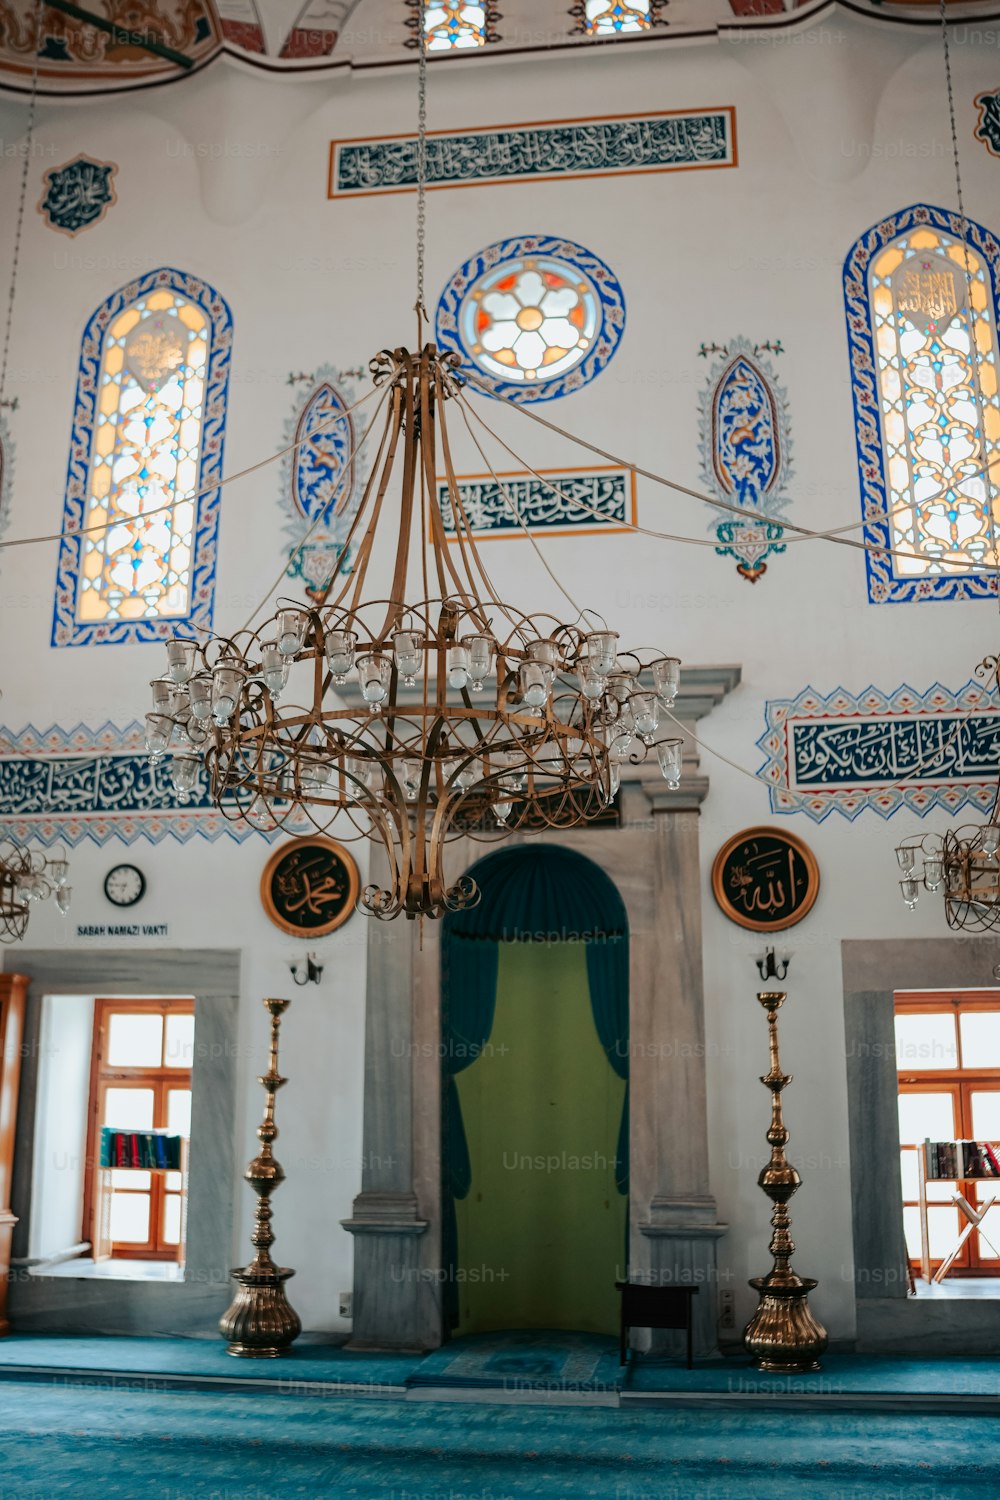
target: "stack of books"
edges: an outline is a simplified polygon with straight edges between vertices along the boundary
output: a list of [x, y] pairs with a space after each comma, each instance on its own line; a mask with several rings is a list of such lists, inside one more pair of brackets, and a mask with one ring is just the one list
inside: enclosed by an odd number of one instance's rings
[[149, 1169], [162, 1168], [179, 1171], [181, 1163], [181, 1135], [169, 1135], [162, 1131], [128, 1132], [104, 1126], [101, 1131], [99, 1165], [106, 1168], [121, 1169]]
[[1000, 1177], [1000, 1151], [994, 1143], [968, 1140], [938, 1142], [924, 1141], [925, 1175], [927, 1179], [954, 1180]]

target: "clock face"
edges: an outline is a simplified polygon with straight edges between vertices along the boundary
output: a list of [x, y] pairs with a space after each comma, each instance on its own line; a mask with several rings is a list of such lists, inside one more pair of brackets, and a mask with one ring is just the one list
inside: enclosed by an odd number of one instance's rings
[[115, 867], [107, 874], [104, 884], [105, 895], [112, 904], [121, 907], [129, 907], [137, 903], [142, 897], [145, 891], [145, 878], [138, 868], [129, 864], [122, 864]]

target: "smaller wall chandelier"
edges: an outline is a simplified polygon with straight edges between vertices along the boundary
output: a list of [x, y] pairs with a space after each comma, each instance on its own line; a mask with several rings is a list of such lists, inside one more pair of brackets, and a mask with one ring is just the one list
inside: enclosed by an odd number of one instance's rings
[[63, 851], [53, 858], [30, 850], [11, 835], [0, 838], [0, 942], [9, 943], [20, 940], [26, 931], [32, 905], [52, 898], [61, 914], [66, 915], [70, 906], [72, 891], [68, 884], [69, 866]]
[[[916, 909], [921, 890], [942, 895], [948, 925], [957, 929], [984, 931], [1000, 925], [1000, 784], [999, 780], [992, 809], [983, 825], [964, 825], [943, 835], [934, 834], [916, 835], [902, 841], [895, 851], [902, 877], [899, 882], [902, 897], [908, 910]], [[1000, 689], [1000, 655], [984, 658], [975, 671], [980, 678], [991, 677]]]

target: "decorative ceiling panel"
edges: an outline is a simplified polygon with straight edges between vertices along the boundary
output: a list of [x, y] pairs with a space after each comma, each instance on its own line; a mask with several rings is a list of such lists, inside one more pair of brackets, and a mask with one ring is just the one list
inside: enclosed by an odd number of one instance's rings
[[[361, 68], [413, 63], [411, 16], [406, 0], [82, 0], [43, 0], [0, 0], [0, 90], [27, 92], [37, 52], [40, 93], [72, 95], [116, 91], [174, 81], [189, 76], [222, 54], [258, 69], [294, 73], [344, 67]], [[582, 34], [579, 5], [566, 0], [504, 0], [494, 39], [481, 47], [435, 53], [433, 61], [455, 65], [511, 53], [598, 46], [602, 49], [731, 38], [747, 32], [810, 26], [838, 12], [869, 16], [888, 24], [918, 27], [936, 26], [939, 0], [663, 0], [653, 6], [654, 23], [649, 29], [593, 38]], [[1000, 0], [947, 0], [955, 20], [1000, 20]]]

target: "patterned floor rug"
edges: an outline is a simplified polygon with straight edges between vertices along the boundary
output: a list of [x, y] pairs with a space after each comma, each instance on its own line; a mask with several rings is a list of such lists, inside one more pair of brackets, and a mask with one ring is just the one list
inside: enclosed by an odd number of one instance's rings
[[1000, 1457], [1000, 1425], [989, 1418], [878, 1416], [711, 1412], [627, 1412], [598, 1408], [340, 1399], [333, 1402], [254, 1391], [248, 1394], [119, 1390], [9, 1382], [0, 1387], [0, 1489], [6, 1500], [336, 1500], [734, 1500], [980, 1500], [996, 1496]]

